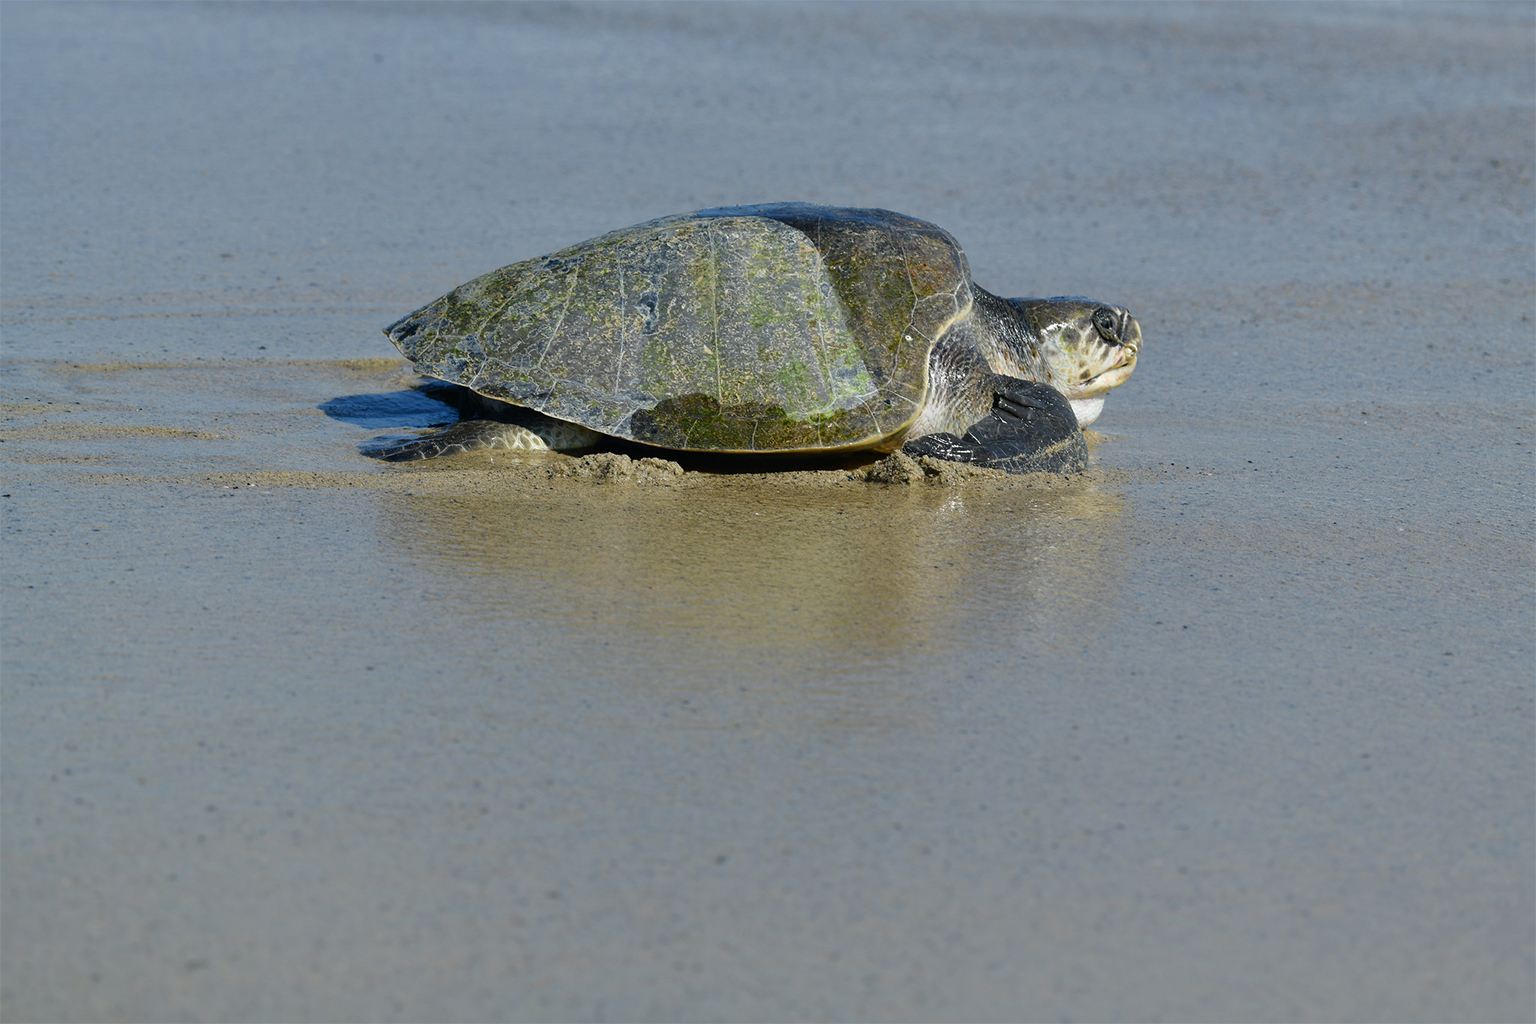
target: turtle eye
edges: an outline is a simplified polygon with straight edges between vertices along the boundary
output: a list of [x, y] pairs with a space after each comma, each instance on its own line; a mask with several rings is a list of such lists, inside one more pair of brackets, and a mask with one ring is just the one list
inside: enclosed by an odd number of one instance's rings
[[1115, 332], [1114, 317], [1108, 310], [1100, 309], [1093, 314], [1093, 322], [1096, 330], [1103, 340], [1112, 344], [1118, 344], [1118, 339]]

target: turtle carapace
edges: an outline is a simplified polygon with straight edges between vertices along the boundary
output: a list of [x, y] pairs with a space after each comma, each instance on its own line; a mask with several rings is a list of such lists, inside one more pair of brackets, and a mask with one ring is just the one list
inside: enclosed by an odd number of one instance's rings
[[974, 285], [964, 253], [953, 237], [933, 224], [892, 212], [788, 203], [711, 209], [647, 222], [478, 277], [386, 328], [386, 334], [422, 375], [464, 387], [480, 396], [478, 416], [378, 453], [399, 461], [482, 447], [592, 449], [611, 438], [663, 450], [751, 456], [886, 452], [896, 449], [1021, 472], [1073, 472], [1086, 467], [1087, 451], [1080, 429], [1099, 415], [1105, 393], [1130, 377], [1142, 342], [1138, 322], [1119, 306], [1077, 298], [1003, 299]]

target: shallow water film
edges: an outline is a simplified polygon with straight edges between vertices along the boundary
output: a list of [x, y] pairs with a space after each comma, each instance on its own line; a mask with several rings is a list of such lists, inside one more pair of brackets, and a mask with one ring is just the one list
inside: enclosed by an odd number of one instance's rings
[[[1532, 6], [6, 5], [0, 9], [0, 216], [3, 306], [0, 1016], [7, 1020], [1530, 1020], [1533, 989], [1533, 359], [1536, 337]], [[891, 208], [941, 225], [962, 242], [978, 285], [1003, 295], [1086, 295], [1129, 307], [1147, 337], [1138, 368], [1094, 424], [1091, 471], [1073, 480], [910, 474], [885, 484], [843, 468], [772, 476], [499, 452], [394, 466], [366, 457], [367, 446], [452, 417], [414, 382], [379, 329], [462, 281], [626, 225], [706, 206], [784, 200]]]

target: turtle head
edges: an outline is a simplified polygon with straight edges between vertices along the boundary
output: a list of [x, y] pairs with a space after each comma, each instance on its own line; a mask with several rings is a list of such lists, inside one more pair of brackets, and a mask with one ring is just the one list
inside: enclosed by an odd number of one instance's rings
[[1105, 393], [1125, 382], [1134, 369], [1142, 343], [1140, 324], [1125, 308], [1078, 297], [1057, 297], [1045, 299], [1014, 299], [1008, 300], [1019, 314], [1035, 356], [1044, 364], [1049, 376], [1048, 383], [1071, 401], [1081, 424], [1085, 426], [1098, 416]]

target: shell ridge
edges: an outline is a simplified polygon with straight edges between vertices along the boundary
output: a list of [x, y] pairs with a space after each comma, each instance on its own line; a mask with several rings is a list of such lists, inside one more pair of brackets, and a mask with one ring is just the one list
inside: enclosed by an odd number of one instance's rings
[[706, 226], [710, 247], [710, 265], [711, 345], [710, 349], [715, 369], [716, 399], [717, 403], [724, 403], [721, 357], [721, 347], [719, 337], [719, 308], [718, 291], [719, 281], [715, 226], [712, 220]]
[[[897, 236], [897, 242], [902, 254], [902, 264], [907, 277], [912, 300], [908, 313], [908, 323], [896, 341], [896, 362], [899, 363], [901, 350], [911, 339], [909, 331], [923, 337], [930, 349], [935, 340], [926, 336], [917, 326], [917, 315], [921, 300], [918, 295], [917, 282], [912, 272], [910, 251], [905, 234]], [[927, 358], [922, 359], [921, 386], [918, 398], [915, 402], [908, 398], [913, 408], [913, 419], [921, 408], [928, 386]]]
[[[827, 337], [827, 329], [822, 317], [817, 323], [816, 340], [819, 356], [819, 366], [826, 390], [834, 405], [839, 397], [832, 377], [831, 368], [831, 355]], [[818, 424], [818, 439], [820, 435], [820, 428]], [[818, 291], [818, 297], [825, 301]]]
[[628, 324], [627, 309], [627, 299], [625, 287], [623, 262], [619, 261], [616, 265], [619, 289], [619, 349], [615, 367], [612, 393], [615, 398], [620, 394], [620, 383], [627, 339], [627, 328]]
[[492, 321], [502, 314], [509, 308], [516, 297], [517, 296], [511, 293], [501, 305], [488, 314], [482, 322], [479, 328], [472, 333], [474, 337], [479, 338], [483, 336], [484, 331], [488, 328]]
[[538, 368], [542, 368], [543, 363], [563, 326], [583, 265], [578, 263], [571, 274], [570, 283], [560, 313], [552, 330], [534, 366]]

